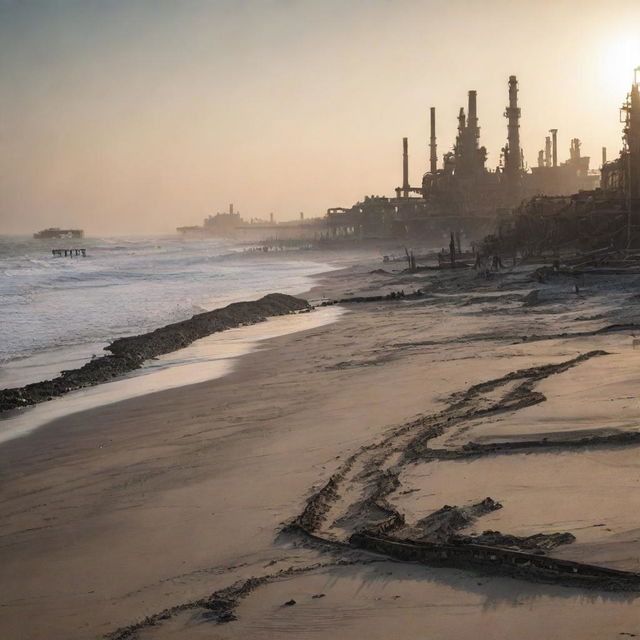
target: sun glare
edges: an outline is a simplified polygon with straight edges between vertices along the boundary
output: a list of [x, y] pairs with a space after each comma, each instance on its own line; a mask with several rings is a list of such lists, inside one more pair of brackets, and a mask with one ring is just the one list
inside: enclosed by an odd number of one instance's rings
[[634, 69], [640, 66], [640, 35], [629, 35], [618, 37], [608, 43], [604, 49], [598, 52], [601, 70], [600, 76], [604, 85], [603, 89], [613, 95], [618, 95], [621, 101], [627, 93], [634, 78]]

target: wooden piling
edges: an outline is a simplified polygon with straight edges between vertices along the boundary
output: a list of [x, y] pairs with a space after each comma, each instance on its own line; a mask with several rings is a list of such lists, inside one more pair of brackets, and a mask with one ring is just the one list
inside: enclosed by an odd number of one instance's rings
[[52, 256], [65, 257], [69, 257], [80, 256], [86, 257], [86, 248], [70, 248], [66, 249], [56, 248], [51, 250]]

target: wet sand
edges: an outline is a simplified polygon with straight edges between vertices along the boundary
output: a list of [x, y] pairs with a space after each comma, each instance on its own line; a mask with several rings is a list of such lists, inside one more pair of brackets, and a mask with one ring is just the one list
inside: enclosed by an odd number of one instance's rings
[[[625, 497], [636, 474], [632, 448], [523, 454], [527, 464], [517, 466], [515, 454], [483, 457], [476, 461], [422, 463], [402, 457], [421, 427], [409, 427], [447, 410], [470, 387], [523, 369], [564, 362], [596, 349], [615, 354], [581, 361], [567, 371], [538, 379], [532, 387], [547, 400], [465, 421], [451, 420], [437, 447], [457, 448], [465, 441], [571, 431], [598, 433], [636, 429], [640, 412], [634, 391], [633, 330], [591, 337], [557, 337], [561, 333], [589, 332], [617, 322], [632, 322], [639, 310], [632, 282], [585, 281], [576, 297], [571, 282], [533, 283], [523, 271], [484, 282], [466, 274], [370, 274], [379, 264], [365, 264], [330, 275], [310, 296], [368, 295], [423, 288], [427, 295], [419, 299], [351, 305], [337, 323], [270, 340], [261, 349], [242, 357], [234, 370], [223, 378], [136, 398], [70, 416], [0, 446], [2, 600], [0, 630], [9, 638], [97, 638], [174, 607], [163, 621], [115, 637], [163, 638], [330, 637], [472, 637], [511, 638], [516, 627], [521, 638], [616, 638], [640, 631], [636, 595], [601, 593], [452, 569], [438, 569], [388, 561], [375, 554], [305, 543], [300, 537], [277, 535], [282, 524], [293, 521], [334, 473], [342, 474], [340, 490], [318, 523], [318, 534], [329, 541], [346, 539], [355, 526], [377, 518], [361, 506], [376, 474], [367, 476], [373, 465], [396, 472], [399, 484], [385, 496], [417, 519], [448, 503], [476, 502], [488, 495], [504, 503], [503, 509], [474, 523], [478, 530], [494, 527], [487, 518], [503, 518], [502, 533], [520, 533], [558, 522], [558, 506], [544, 498], [552, 468], [558, 494], [571, 485], [572, 521], [615, 524], [608, 536], [624, 536], [627, 568], [640, 556], [640, 544], [633, 534], [640, 524]], [[251, 576], [274, 576], [242, 597], [233, 613], [239, 619], [221, 624], [196, 601]], [[605, 468], [610, 454], [630, 457], [624, 472], [591, 479], [604, 493], [605, 514], [589, 496], [590, 466]], [[579, 553], [589, 561], [608, 559], [588, 549], [600, 539], [576, 534], [576, 543], [555, 549], [553, 554]], [[517, 385], [509, 383], [473, 396], [474, 410], [500, 400]], [[588, 394], [597, 410], [583, 410], [585, 385], [580, 376], [592, 375], [598, 393]], [[525, 469], [528, 487], [517, 486], [518, 509], [510, 511], [515, 473]], [[618, 353], [622, 359], [615, 385], [600, 384]], [[432, 484], [417, 472], [430, 464], [447, 475]], [[471, 472], [474, 465], [491, 465], [491, 474]], [[528, 499], [538, 518], [524, 519]], [[562, 456], [575, 456], [577, 463], [562, 465]], [[455, 465], [466, 465], [468, 474], [455, 473]], [[349, 472], [342, 466], [353, 456]]]
[[[380, 640], [392, 638], [420, 638], [472, 640], [515, 637], [527, 640], [578, 638], [588, 640], [624, 637], [625, 629], [635, 629], [636, 603], [629, 596], [620, 595], [605, 597], [589, 592], [568, 593], [560, 587], [530, 585], [512, 580], [486, 576], [472, 580], [465, 572], [383, 562], [366, 566], [326, 569], [263, 586], [259, 594], [242, 602], [237, 610], [238, 620], [230, 624], [213, 626], [200, 616], [185, 612], [156, 630], [142, 633], [139, 637], [172, 640], [181, 638], [229, 640], [240, 638], [263, 640], [284, 637], [317, 640], [334, 637], [338, 629], [342, 639], [359, 640], [365, 637]], [[292, 596], [296, 598], [295, 606], [283, 606]]]
[[50, 402], [30, 407], [25, 411], [6, 412], [0, 420], [0, 443], [22, 435], [51, 422], [57, 418], [132, 398], [179, 387], [183, 387], [221, 377], [232, 371], [239, 357], [258, 348], [265, 340], [314, 328], [333, 322], [345, 311], [338, 306], [318, 308], [312, 313], [303, 313], [269, 318], [262, 322], [219, 332], [198, 340], [189, 346], [146, 361], [140, 369], [109, 382], [70, 392]]

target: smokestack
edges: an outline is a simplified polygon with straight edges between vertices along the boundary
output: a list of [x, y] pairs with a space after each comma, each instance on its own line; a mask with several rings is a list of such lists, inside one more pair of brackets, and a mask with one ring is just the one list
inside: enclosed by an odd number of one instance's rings
[[577, 138], [572, 138], [570, 145], [570, 159], [574, 162], [579, 162], [581, 155], [581, 150], [580, 152], [581, 145], [581, 141]]
[[270, 223], [274, 224], [274, 214], [272, 213], [270, 213]]
[[304, 219], [304, 213], [302, 212], [300, 212], [300, 220], [303, 221]]
[[541, 149], [538, 153], [538, 167], [543, 167], [544, 165], [544, 151], [542, 150]]
[[607, 160], [607, 149], [604, 145], [602, 148], [602, 164], [603, 166], [606, 164]]
[[436, 116], [435, 107], [430, 107], [430, 170], [431, 174], [436, 174], [437, 170], [437, 155], [436, 132]]
[[513, 75], [509, 77], [509, 105], [505, 111], [505, 115], [508, 120], [508, 153], [505, 165], [505, 169], [514, 176], [522, 167], [519, 131], [520, 110], [517, 103], [518, 85], [516, 76]]
[[552, 166], [557, 168], [557, 129], [552, 129], [548, 131], [552, 134]]
[[[629, 151], [628, 156], [629, 186], [628, 190], [629, 206], [630, 211], [640, 211], [640, 86], [639, 82], [640, 66], [634, 70], [634, 80], [628, 100], [627, 125], [625, 132], [625, 137]], [[630, 235], [630, 227], [628, 232]]]
[[408, 167], [408, 138], [404, 137], [403, 140], [403, 181], [402, 185], [403, 195], [405, 198], [409, 198], [409, 190]]
[[468, 110], [467, 127], [472, 132], [471, 137], [476, 145], [479, 137], [479, 133], [477, 113], [477, 93], [474, 89], [468, 92]]
[[234, 212], [234, 206], [232, 202], [229, 206], [229, 212], [232, 216]]
[[549, 136], [545, 137], [545, 167], [550, 167], [551, 165], [551, 139]]
[[458, 127], [459, 137], [462, 137], [467, 126], [466, 123], [466, 118], [463, 106], [459, 109], [458, 122]]

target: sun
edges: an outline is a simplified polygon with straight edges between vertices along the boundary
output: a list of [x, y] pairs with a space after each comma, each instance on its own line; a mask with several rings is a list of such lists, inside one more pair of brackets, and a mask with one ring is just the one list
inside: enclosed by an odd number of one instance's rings
[[[603, 90], [619, 96], [622, 101], [627, 94], [634, 79], [634, 70], [640, 66], [640, 34], [633, 34], [623, 35], [619, 34], [597, 51], [599, 63], [599, 79], [603, 84]], [[638, 76], [640, 81], [640, 72]]]

